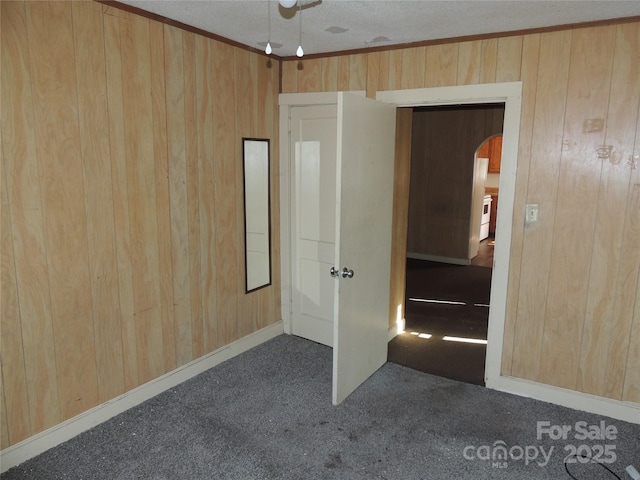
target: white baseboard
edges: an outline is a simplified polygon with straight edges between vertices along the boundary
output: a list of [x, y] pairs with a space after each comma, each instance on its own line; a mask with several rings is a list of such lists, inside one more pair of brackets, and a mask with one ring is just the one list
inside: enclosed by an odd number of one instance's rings
[[257, 346], [283, 333], [283, 322], [279, 321], [176, 369], [117, 397], [7, 448], [0, 452], [0, 474], [20, 464], [133, 407], [217, 365]]
[[462, 258], [447, 257], [435, 255], [424, 254], [411, 252], [407, 252], [407, 258], [445, 263], [459, 265], [470, 265], [470, 260]]
[[631, 423], [640, 424], [640, 404], [631, 402], [625, 402], [539, 383], [507, 376], [501, 376], [496, 379], [486, 378], [486, 387], [505, 392], [567, 407], [572, 409], [605, 416]]

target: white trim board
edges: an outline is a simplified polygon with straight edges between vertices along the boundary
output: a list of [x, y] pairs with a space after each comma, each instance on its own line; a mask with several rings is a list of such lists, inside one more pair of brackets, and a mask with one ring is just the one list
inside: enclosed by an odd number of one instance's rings
[[620, 401], [548, 385], [508, 376], [500, 376], [500, 377], [487, 382], [486, 387], [500, 391], [559, 405], [577, 410], [605, 416], [631, 423], [640, 424], [640, 404]]
[[283, 325], [280, 321], [251, 334], [144, 384], [134, 389], [20, 442], [0, 451], [0, 474], [26, 461], [129, 409], [134, 407], [179, 384], [269, 340], [283, 334]]

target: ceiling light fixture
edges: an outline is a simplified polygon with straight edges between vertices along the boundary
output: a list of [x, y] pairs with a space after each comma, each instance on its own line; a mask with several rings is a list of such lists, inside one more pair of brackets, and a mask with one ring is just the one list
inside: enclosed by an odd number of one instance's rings
[[[300, 59], [305, 54], [302, 46], [302, 12], [303, 8], [310, 8], [321, 4], [323, 0], [314, 0], [308, 1], [303, 6], [304, 0], [278, 0], [279, 6], [285, 9], [290, 9], [297, 6], [297, 11], [299, 18], [299, 40], [296, 54]], [[268, 19], [269, 23], [269, 37], [266, 43], [265, 54], [272, 54], [271, 37], [271, 25], [270, 6]], [[295, 11], [294, 11], [292, 16], [295, 15]], [[287, 18], [290, 18], [287, 14]], [[261, 45], [265, 45], [262, 42]]]
[[272, 49], [270, 41], [271, 33], [271, 28], [270, 9], [271, 11], [270, 4], [270, 0], [268, 0], [267, 5], [268, 3], [268, 40], [266, 45], [265, 52], [268, 56], [272, 53]]
[[299, 44], [297, 49], [296, 54], [299, 58], [303, 57], [304, 53], [301, 43], [302, 25], [302, 0], [300, 0], [299, 7]]

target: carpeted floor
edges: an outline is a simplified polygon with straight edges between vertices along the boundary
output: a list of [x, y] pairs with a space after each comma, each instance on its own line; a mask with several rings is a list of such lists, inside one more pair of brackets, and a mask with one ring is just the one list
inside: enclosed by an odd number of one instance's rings
[[[337, 408], [331, 405], [331, 348], [283, 334], [184, 383], [5, 473], [1, 480], [36, 479], [87, 479], [91, 480], [144, 479], [305, 479], [396, 479], [400, 480], [419, 479], [528, 479], [569, 479], [564, 462], [574, 448], [597, 454], [599, 446], [609, 445], [608, 463], [601, 465], [578, 461], [567, 466], [576, 479], [616, 479], [604, 467], [624, 478], [624, 467], [640, 459], [640, 426], [434, 376], [392, 363], [383, 366]], [[602, 421], [616, 429], [615, 437], [605, 441], [574, 439], [577, 421], [598, 427]], [[538, 422], [573, 428], [566, 440], [553, 440], [547, 435], [538, 436]], [[492, 456], [504, 452], [504, 460]]]
[[484, 386], [484, 366], [486, 354], [486, 345], [442, 340], [446, 336], [486, 340], [487, 331], [492, 268], [476, 266], [461, 266], [421, 260], [407, 259], [406, 287], [405, 332], [389, 342], [388, 360], [423, 372]]

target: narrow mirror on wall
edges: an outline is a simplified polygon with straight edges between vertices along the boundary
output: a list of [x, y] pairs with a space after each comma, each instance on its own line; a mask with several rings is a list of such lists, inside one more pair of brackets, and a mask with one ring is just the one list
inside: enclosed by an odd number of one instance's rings
[[270, 206], [269, 171], [270, 167], [269, 150], [270, 144], [268, 139], [243, 138], [244, 199], [245, 227], [246, 293], [250, 292], [271, 284], [270, 233]]

